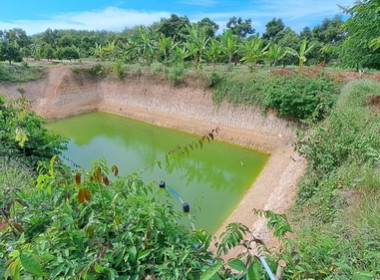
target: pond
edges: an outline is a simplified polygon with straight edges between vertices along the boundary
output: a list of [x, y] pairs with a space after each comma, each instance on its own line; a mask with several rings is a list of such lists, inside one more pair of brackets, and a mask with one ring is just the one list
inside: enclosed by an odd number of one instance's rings
[[[68, 149], [62, 154], [76, 164], [85, 168], [90, 166], [92, 161], [101, 157], [105, 158], [110, 166], [117, 165], [122, 175], [126, 175], [136, 172], [142, 172], [141, 176], [146, 183], [164, 181], [168, 187], [178, 193], [183, 200], [189, 204], [196, 228], [204, 228], [213, 234], [232, 212], [247, 191], [251, 186], [267, 162], [269, 155], [262, 153], [217, 141], [205, 142], [203, 148], [191, 150], [189, 155], [162, 169], [157, 166], [149, 168], [155, 160], [163, 160], [168, 152], [179, 146], [184, 146], [199, 139], [199, 136], [184, 133], [151, 125], [121, 117], [103, 113], [91, 113], [61, 120], [47, 124], [47, 128], [57, 133], [69, 138]], [[172, 202], [178, 210], [182, 209], [181, 203], [173, 198]]]

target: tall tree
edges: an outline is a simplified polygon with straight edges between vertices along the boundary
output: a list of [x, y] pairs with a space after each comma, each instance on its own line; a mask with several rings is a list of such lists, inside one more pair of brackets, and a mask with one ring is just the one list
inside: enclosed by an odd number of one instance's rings
[[17, 46], [16, 44], [5, 41], [1, 41], [3, 42], [0, 42], [0, 60], [3, 61], [8, 61], [11, 66], [12, 61], [17, 62], [21, 62], [22, 60], [21, 53], [20, 55], [20, 50]]
[[200, 28], [204, 28], [206, 36], [211, 38], [215, 37], [215, 34], [219, 28], [219, 25], [218, 25], [209, 18], [207, 17], [199, 21], [198, 24]]
[[279, 38], [278, 34], [284, 30], [285, 28], [285, 26], [281, 19], [278, 19], [274, 18], [266, 24], [266, 30], [262, 37], [262, 38], [267, 42], [277, 43], [280, 38]]
[[343, 45], [340, 56], [344, 64], [351, 67], [356, 67], [357, 69], [365, 67], [380, 69], [380, 48], [371, 48], [371, 44], [380, 34], [380, 0], [359, 0], [350, 8], [344, 11], [351, 16], [343, 25], [344, 29], [347, 33], [348, 36]]
[[[289, 27], [288, 27], [278, 35], [281, 35], [281, 39], [279, 40], [278, 45], [284, 48], [289, 47], [295, 49], [299, 48], [300, 42], [301, 41], [298, 35]], [[296, 57], [287, 55], [279, 62], [283, 64], [283, 66], [284, 66], [292, 64], [296, 64], [298, 61]]]
[[250, 19], [243, 20], [241, 17], [237, 18], [235, 17], [231, 17], [233, 18], [230, 18], [226, 25], [228, 29], [232, 31], [232, 33], [242, 38], [246, 37], [246, 35], [251, 34], [253, 34], [255, 31], [252, 26], [252, 20]]
[[181, 17], [173, 13], [169, 19], [162, 19], [159, 23], [158, 32], [164, 34], [165, 37], [169, 37], [176, 38], [176, 40], [180, 40], [183, 38], [178, 34], [188, 34], [187, 31], [187, 26], [191, 24], [190, 23], [189, 19], [186, 17]]

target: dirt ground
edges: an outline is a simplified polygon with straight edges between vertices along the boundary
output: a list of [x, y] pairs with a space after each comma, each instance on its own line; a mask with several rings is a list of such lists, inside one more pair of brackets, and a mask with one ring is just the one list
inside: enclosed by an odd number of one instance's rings
[[[293, 149], [297, 124], [279, 118], [272, 112], [263, 114], [260, 108], [233, 105], [226, 103], [215, 105], [211, 98], [211, 92], [197, 86], [188, 86], [176, 87], [165, 81], [152, 79], [152, 77], [126, 78], [122, 81], [116, 77], [109, 77], [102, 79], [94, 79], [82, 73], [75, 73], [66, 66], [50, 66], [45, 78], [38, 81], [14, 84], [0, 84], [0, 92], [14, 98], [20, 97], [19, 88], [25, 88], [25, 95], [31, 102], [32, 108], [41, 116], [50, 119], [57, 119], [92, 111], [102, 111], [124, 116], [154, 124], [200, 135], [204, 135], [216, 126], [221, 130], [216, 139], [269, 153], [270, 159], [258, 178], [248, 191], [238, 206], [218, 232], [222, 231], [229, 222], [241, 222], [253, 229], [255, 236], [264, 240], [270, 247], [278, 245], [272, 235], [267, 229], [263, 219], [253, 215], [252, 209], [271, 210], [278, 213], [286, 213], [292, 206], [294, 197], [297, 191], [297, 183], [304, 173], [306, 162]], [[230, 253], [226, 258], [232, 257], [240, 252], [241, 247]]]

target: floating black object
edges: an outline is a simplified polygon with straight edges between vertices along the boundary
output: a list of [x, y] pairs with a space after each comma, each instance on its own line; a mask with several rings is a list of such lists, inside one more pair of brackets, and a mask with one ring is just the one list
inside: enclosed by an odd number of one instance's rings
[[159, 184], [160, 189], [161, 188], [165, 188], [165, 184], [166, 186], [165, 181], [160, 181]]
[[185, 213], [189, 213], [190, 211], [190, 205], [186, 202], [185, 202], [182, 204], [183, 210]]

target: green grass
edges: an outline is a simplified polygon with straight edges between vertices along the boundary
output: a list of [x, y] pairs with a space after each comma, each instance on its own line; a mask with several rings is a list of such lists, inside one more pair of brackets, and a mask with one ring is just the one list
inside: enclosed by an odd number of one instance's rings
[[0, 82], [9, 82], [13, 83], [18, 82], [24, 82], [37, 80], [43, 77], [45, 73], [45, 72], [44, 68], [40, 67], [30, 67], [26, 65], [8, 65], [0, 64]]
[[380, 83], [365, 81], [360, 81], [345, 86], [335, 107], [330, 116], [323, 123], [317, 124], [311, 132], [301, 135], [297, 148], [308, 159], [308, 170], [301, 182], [296, 211], [296, 224], [299, 229], [292, 250], [299, 253], [293, 258], [301, 262], [291, 268], [293, 273], [300, 273], [298, 279], [308, 278], [319, 279], [352, 279], [352, 275], [371, 278], [356, 278], [360, 279], [372, 279], [380, 275], [380, 211], [380, 178], [379, 174], [380, 154], [380, 140], [379, 129], [380, 125], [379, 104], [372, 106], [367, 105], [368, 98], [379, 95]]

